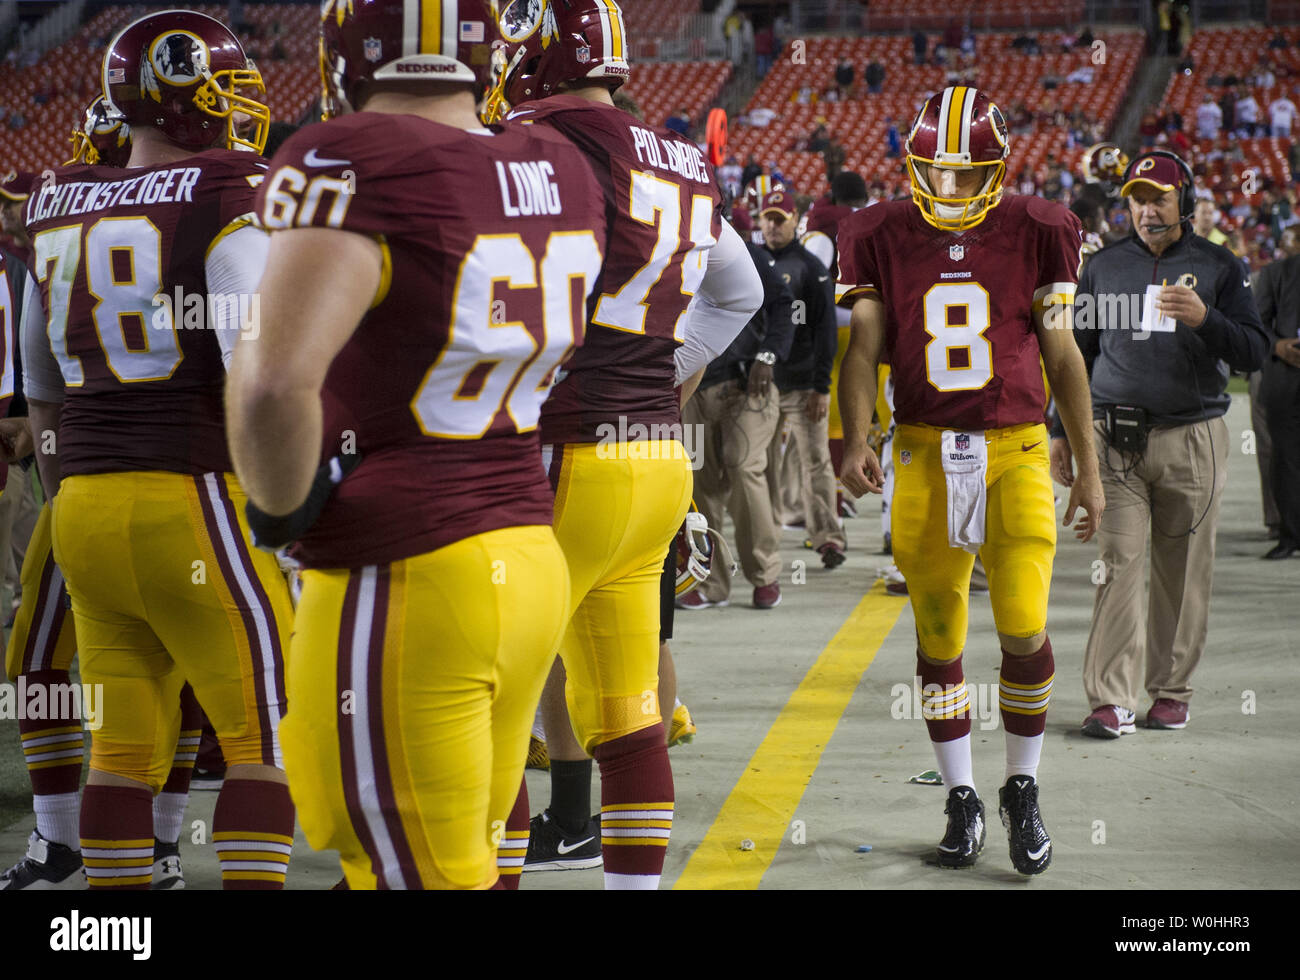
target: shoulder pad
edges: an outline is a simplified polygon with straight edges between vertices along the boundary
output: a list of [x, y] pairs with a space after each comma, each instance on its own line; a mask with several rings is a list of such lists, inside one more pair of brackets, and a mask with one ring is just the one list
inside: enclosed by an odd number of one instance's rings
[[1026, 201], [1026, 210], [1029, 216], [1038, 223], [1050, 227], [1070, 225], [1073, 214], [1069, 209], [1059, 203], [1036, 196], [1021, 197]]
[[899, 213], [896, 205], [901, 204], [908, 208], [915, 207], [910, 200], [885, 202], [858, 210], [842, 219], [839, 224], [839, 235], [864, 235], [873, 233], [883, 224], [890, 215]]

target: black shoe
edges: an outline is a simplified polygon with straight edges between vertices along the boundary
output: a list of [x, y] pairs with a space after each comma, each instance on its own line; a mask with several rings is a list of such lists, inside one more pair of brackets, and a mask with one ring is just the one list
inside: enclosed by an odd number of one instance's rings
[[939, 865], [946, 868], [963, 868], [973, 866], [982, 850], [986, 841], [985, 808], [972, 787], [959, 785], [950, 791], [945, 811], [948, 816], [947, 832], [937, 849]]
[[892, 555], [892, 535], [889, 533], [885, 533], [883, 539], [883, 547], [879, 554], [886, 555]]
[[225, 776], [225, 770], [204, 770], [196, 767], [192, 772], [190, 786], [190, 791], [208, 791], [219, 792], [223, 785]]
[[167, 843], [155, 838], [153, 874], [151, 890], [170, 890], [185, 889], [185, 884], [178, 843]]
[[571, 836], [565, 834], [547, 809], [531, 819], [529, 842], [522, 871], [580, 870], [600, 867], [603, 862], [601, 850], [601, 829], [599, 816], [592, 816], [581, 834]]
[[0, 890], [80, 890], [88, 888], [80, 851], [48, 840], [34, 830], [29, 838], [26, 855], [21, 861], [0, 875]]
[[821, 557], [824, 569], [832, 570], [840, 566], [846, 560], [846, 556], [844, 552], [838, 545], [828, 542], [819, 549], [819, 553]]
[[1261, 557], [1265, 560], [1277, 560], [1290, 558], [1299, 550], [1296, 545], [1288, 542], [1281, 542]]
[[1038, 786], [1032, 776], [1014, 775], [999, 792], [999, 814], [1008, 835], [1012, 865], [1023, 875], [1038, 875], [1050, 866], [1052, 854], [1051, 840], [1043, 825], [1038, 803]]

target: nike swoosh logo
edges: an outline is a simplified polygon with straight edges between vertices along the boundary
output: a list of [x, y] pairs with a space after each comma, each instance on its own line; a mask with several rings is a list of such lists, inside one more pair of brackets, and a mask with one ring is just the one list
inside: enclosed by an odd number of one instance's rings
[[830, 276], [822, 276], [824, 277], [819, 277], [818, 281], [820, 282], [824, 282], [828, 280]]
[[533, 107], [526, 107], [513, 110], [509, 115], [508, 113], [507, 119], [513, 119], [523, 114], [535, 112], [537, 110]]
[[1043, 441], [1039, 441], [1029, 445], [1024, 445], [1022, 442], [1021, 451], [1023, 452], [1027, 452], [1041, 445]]
[[1039, 861], [1050, 849], [1051, 844], [1049, 842], [1036, 852], [1028, 850], [1027, 855], [1031, 861]]
[[303, 158], [305, 164], [310, 167], [324, 167], [349, 164], [352, 161], [345, 159], [330, 159], [318, 157], [316, 148], [311, 148]]
[[557, 846], [557, 852], [561, 855], [565, 855], [573, 851], [594, 840], [594, 836], [585, 839], [571, 846], [567, 846], [561, 841]]

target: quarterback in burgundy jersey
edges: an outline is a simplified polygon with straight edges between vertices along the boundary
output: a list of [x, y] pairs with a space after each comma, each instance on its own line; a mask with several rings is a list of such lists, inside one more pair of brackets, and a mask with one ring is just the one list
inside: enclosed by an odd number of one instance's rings
[[181, 723], [180, 692], [188, 677], [219, 734], [229, 769], [217, 803], [213, 832], [225, 888], [283, 888], [295, 822], [276, 732], [284, 705], [282, 665], [293, 609], [275, 558], [252, 547], [226, 443], [222, 401], [224, 365], [241, 330], [256, 328], [255, 291], [263, 236], [249, 225], [269, 109], [252, 95], [263, 91], [261, 79], [230, 29], [210, 17], [186, 11], [166, 11], [139, 18], [119, 32], [105, 52], [102, 78], [110, 116], [132, 127], [127, 168], [81, 164], [55, 169], [25, 206], [40, 297], [23, 315], [25, 385], [37, 441], [57, 431], [57, 451], [37, 453], [43, 482], [52, 497], [52, 547], [71, 599], [83, 680], [103, 687], [105, 700], [132, 710], [108, 712], [92, 744], [91, 771], [80, 812], [80, 835], [87, 878], [94, 888], [149, 888], [155, 867], [152, 835], [152, 799], [168, 779]]
[[[588, 766], [592, 755], [602, 772], [601, 834], [606, 888], [657, 888], [671, 826], [673, 790], [662, 715], [650, 693], [659, 693], [659, 581], [668, 550], [688, 508], [693, 480], [681, 438], [679, 385], [725, 349], [758, 306], [763, 291], [743, 242], [721, 217], [721, 201], [712, 169], [696, 145], [665, 129], [652, 127], [614, 106], [612, 94], [628, 77], [626, 25], [615, 0], [511, 0], [500, 13], [506, 46], [488, 108], [514, 107], [509, 119], [560, 133], [586, 154], [601, 184], [609, 242], [597, 297], [588, 310], [587, 343], [566, 366], [542, 417], [542, 440], [550, 449], [556, 533], [568, 563], [574, 615], [542, 702], [547, 733], [573, 730], [579, 741], [560, 756], [550, 744], [552, 765]], [[565, 838], [583, 842], [596, 834], [582, 772], [566, 782], [577, 789], [563, 810], [569, 823], [558, 828]], [[550, 825], [550, 813], [533, 822]]]
[[262, 284], [264, 331], [237, 350], [228, 396], [235, 460], [259, 511], [283, 518], [311, 504], [315, 478], [344, 456], [354, 464], [297, 546], [305, 570], [288, 677], [292, 709], [282, 727], [287, 767], [305, 833], [316, 849], [338, 849], [350, 888], [481, 888], [518, 880], [527, 844], [508, 823], [522, 777], [533, 712], [569, 613], [568, 575], [552, 527], [551, 495], [537, 434], [541, 408], [560, 364], [583, 341], [586, 302], [599, 276], [605, 237], [602, 194], [583, 155], [560, 135], [540, 127], [483, 127], [476, 113], [498, 32], [493, 5], [483, 0], [378, 0], [325, 4], [321, 23], [327, 121], [296, 132], [276, 154], [257, 206], [272, 243]]
[[[1075, 216], [1058, 204], [1031, 197], [1003, 197], [1009, 131], [996, 105], [975, 89], [957, 85], [931, 97], [918, 113], [907, 142], [913, 201], [877, 205], [842, 221], [839, 239], [839, 302], [853, 309], [852, 337], [839, 384], [845, 428], [844, 483], [851, 492], [880, 491], [881, 467], [866, 443], [879, 360], [887, 356], [893, 373], [896, 416], [892, 542], [897, 569], [905, 576], [916, 620], [923, 713], [949, 795], [947, 832], [937, 851], [941, 867], [972, 866], [985, 844], [984, 807], [976, 792], [970, 753], [970, 700], [962, 668], [969, 582], [976, 553], [984, 563], [1002, 654], [999, 688], [1007, 755], [1006, 782], [999, 792], [999, 810], [1008, 834], [1012, 864], [1021, 874], [1039, 874], [1051, 863], [1051, 842], [1039, 814], [1037, 772], [1055, 666], [1045, 626], [1056, 531], [1044, 417], [1044, 368], [1069, 429], [1088, 443], [1091, 410], [1086, 372], [1068, 324], [1080, 263], [1081, 229]], [[1094, 535], [1104, 505], [1094, 456], [1082, 462], [1066, 513], [1067, 525], [1080, 505], [1087, 513], [1075, 527], [1083, 541]]]

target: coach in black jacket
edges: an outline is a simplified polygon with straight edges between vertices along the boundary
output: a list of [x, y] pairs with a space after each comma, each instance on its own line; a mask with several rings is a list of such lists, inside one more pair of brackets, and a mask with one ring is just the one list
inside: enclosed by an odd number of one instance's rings
[[1300, 549], [1300, 253], [1275, 262], [1261, 270], [1254, 291], [1262, 322], [1269, 335], [1271, 349], [1262, 366], [1261, 400], [1264, 404], [1272, 447], [1271, 486], [1280, 517], [1280, 537], [1277, 545], [1262, 557], [1269, 559], [1289, 558]]
[[806, 534], [827, 568], [835, 568], [844, 561], [845, 540], [836, 511], [836, 479], [829, 452], [828, 427], [831, 374], [837, 343], [833, 277], [823, 264], [796, 239], [796, 219], [793, 197], [786, 191], [771, 192], [763, 201], [759, 219], [766, 247], [795, 297], [794, 318], [796, 329], [789, 357], [776, 368], [776, 382], [780, 392], [780, 420], [769, 458], [769, 481], [773, 494], [773, 506], [779, 510], [780, 485], [778, 464], [782, 430], [788, 430], [787, 452], [793, 447], [798, 454]]
[[[1133, 731], [1145, 650], [1145, 686], [1153, 702], [1146, 719], [1147, 728], [1178, 729], [1188, 723], [1191, 675], [1204, 650], [1215, 553], [1215, 534], [1230, 441], [1225, 421], [1229, 369], [1257, 370], [1268, 346], [1241, 262], [1228, 250], [1194, 234], [1190, 225], [1194, 202], [1189, 170], [1171, 154], [1151, 153], [1133, 160], [1120, 194], [1128, 198], [1133, 235], [1094, 254], [1082, 273], [1075, 305], [1074, 331], [1090, 373], [1095, 435], [1107, 505], [1098, 536], [1105, 568], [1096, 592], [1091, 632], [1085, 653], [1084, 684], [1093, 711], [1084, 722], [1084, 734], [1113, 738]], [[1072, 482], [1070, 450], [1064, 438], [1052, 439], [1053, 473], [1066, 486]], [[1141, 620], [1146, 539], [1151, 538], [1149, 622]]]
[[[722, 530], [724, 513], [729, 511], [736, 528], [736, 556], [747, 579], [754, 585], [754, 605], [766, 609], [779, 602], [780, 533], [772, 513], [766, 478], [767, 450], [780, 417], [776, 389], [773, 383], [774, 366], [788, 355], [795, 328], [792, 313], [793, 296], [766, 250], [746, 242], [764, 287], [763, 304], [723, 353], [708, 364], [699, 387], [683, 409], [683, 423], [695, 427], [697, 452], [693, 500], [712, 528]], [[729, 603], [732, 576], [725, 562], [715, 562], [707, 580], [676, 604], [683, 609], [701, 609]]]

